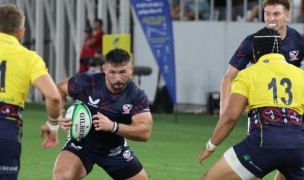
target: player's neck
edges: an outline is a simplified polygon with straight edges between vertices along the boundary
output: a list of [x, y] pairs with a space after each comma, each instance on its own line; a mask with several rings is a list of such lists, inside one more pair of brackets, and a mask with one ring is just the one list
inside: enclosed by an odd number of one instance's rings
[[287, 25], [286, 25], [284, 26], [283, 26], [279, 32], [281, 36], [282, 40], [284, 40], [286, 36], [287, 32]]

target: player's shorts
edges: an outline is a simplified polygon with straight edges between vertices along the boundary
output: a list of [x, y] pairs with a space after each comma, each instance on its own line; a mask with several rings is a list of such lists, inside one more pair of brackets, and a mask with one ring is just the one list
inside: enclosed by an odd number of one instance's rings
[[96, 152], [96, 150], [81, 141], [79, 142], [75, 140], [68, 139], [63, 149], [71, 152], [78, 156], [81, 160], [86, 170], [87, 174], [91, 173], [94, 163], [101, 167], [114, 179], [127, 179], [132, 177], [139, 173], [143, 168], [141, 164], [138, 159], [130, 148], [127, 144], [110, 149], [108, 149], [103, 152]]
[[16, 180], [18, 179], [18, 175], [20, 164], [21, 144], [17, 142], [0, 139], [0, 146], [1, 144], [0, 153], [0, 180]]
[[[235, 162], [236, 166], [228, 162], [238, 175], [239, 174], [242, 178], [242, 172], [246, 176], [252, 174], [257, 177], [261, 178], [273, 171], [277, 169], [287, 178], [285, 179], [291, 179], [295, 180], [299, 179], [304, 180], [304, 149], [269, 149], [263, 148], [258, 145], [248, 141], [246, 138], [245, 140], [226, 151], [224, 155], [227, 161], [228, 161], [230, 157], [230, 162]], [[236, 162], [231, 160], [234, 155], [235, 154], [237, 158]], [[246, 170], [238, 167], [243, 166]], [[248, 172], [245, 171], [248, 170]]]

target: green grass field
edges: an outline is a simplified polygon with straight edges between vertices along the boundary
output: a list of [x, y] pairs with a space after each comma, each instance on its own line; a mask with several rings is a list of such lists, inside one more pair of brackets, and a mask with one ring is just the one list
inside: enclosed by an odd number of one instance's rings
[[[241, 118], [233, 132], [216, 151], [210, 158], [206, 160], [204, 167], [198, 164], [198, 154], [209, 138], [214, 128], [218, 118], [214, 116], [208, 116], [188, 114], [177, 114], [177, 123], [175, 123], [174, 115], [157, 114], [153, 114], [154, 122], [152, 136], [148, 143], [128, 141], [133, 150], [140, 159], [148, 174], [150, 180], [191, 180], [200, 179], [201, 175], [218, 159], [227, 148], [235, 144], [245, 137], [246, 133], [247, 121], [246, 117]], [[39, 105], [27, 104], [23, 116], [24, 122], [22, 143], [23, 145], [21, 160], [21, 168], [19, 178], [21, 180], [44, 180], [51, 179], [54, 162], [65, 142], [65, 138], [66, 134], [60, 129], [60, 143], [56, 148], [50, 149], [41, 149], [42, 140], [39, 136], [39, 129], [41, 124], [45, 121], [46, 114], [44, 106]], [[100, 168], [95, 165], [93, 171], [84, 179], [91, 180], [103, 179], [107, 180], [111, 178]], [[263, 179], [267, 180], [273, 179], [275, 173], [272, 173]]]

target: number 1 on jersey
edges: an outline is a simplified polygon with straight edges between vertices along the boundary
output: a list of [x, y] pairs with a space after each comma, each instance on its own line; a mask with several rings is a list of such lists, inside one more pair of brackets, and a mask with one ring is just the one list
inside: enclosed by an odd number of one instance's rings
[[2, 61], [0, 65], [0, 92], [5, 92], [5, 80], [6, 66], [6, 61]]

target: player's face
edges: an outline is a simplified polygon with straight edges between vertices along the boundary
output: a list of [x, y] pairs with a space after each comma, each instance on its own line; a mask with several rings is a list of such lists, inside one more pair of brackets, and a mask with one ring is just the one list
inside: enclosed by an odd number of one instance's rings
[[106, 75], [106, 80], [107, 86], [111, 92], [116, 93], [120, 92], [121, 91], [124, 89], [128, 81], [133, 70], [133, 67], [130, 62], [124, 65], [119, 65], [108, 63], [107, 62], [104, 66], [104, 72]]
[[266, 5], [264, 9], [264, 15], [265, 25], [269, 28], [271, 28], [276, 30], [279, 32], [283, 29], [281, 28], [285, 28], [286, 24], [290, 17], [290, 12], [285, 9], [283, 5]]

